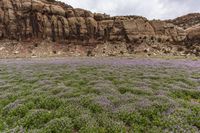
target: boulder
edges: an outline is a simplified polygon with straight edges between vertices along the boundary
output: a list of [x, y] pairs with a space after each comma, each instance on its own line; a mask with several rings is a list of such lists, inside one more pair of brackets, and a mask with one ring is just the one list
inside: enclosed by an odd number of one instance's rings
[[196, 25], [187, 29], [186, 30], [188, 39], [191, 40], [200, 40], [200, 24]]

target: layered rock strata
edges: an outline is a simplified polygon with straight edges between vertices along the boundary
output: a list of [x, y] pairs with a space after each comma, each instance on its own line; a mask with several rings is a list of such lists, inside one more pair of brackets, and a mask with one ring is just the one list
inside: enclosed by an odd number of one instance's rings
[[[23, 51], [27, 56], [50, 55], [58, 55], [56, 54], [65, 55], [86, 55], [90, 56], [99, 55], [121, 55], [128, 54], [145, 53], [149, 55], [166, 54], [193, 54], [198, 55], [198, 48], [193, 48], [193, 43], [188, 48], [188, 42], [199, 39], [199, 25], [196, 24], [186, 28], [179, 25], [177, 21], [166, 21], [154, 20], [150, 21], [143, 17], [135, 16], [121, 16], [111, 17], [105, 14], [93, 13], [89, 11], [81, 9], [76, 9], [66, 4], [59, 2], [50, 2], [46, 0], [0, 0], [0, 40], [1, 45], [0, 50], [3, 54], [6, 50], [15, 56], [16, 55], [20, 56]], [[38, 47], [44, 47], [44, 51], [39, 52]], [[45, 51], [45, 47], [50, 50]]]

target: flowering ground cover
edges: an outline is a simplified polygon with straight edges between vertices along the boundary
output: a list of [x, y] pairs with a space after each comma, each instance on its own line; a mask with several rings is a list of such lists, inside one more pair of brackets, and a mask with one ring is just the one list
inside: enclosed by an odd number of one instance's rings
[[161, 132], [200, 132], [200, 61], [184, 60], [178, 59], [174, 60], [152, 59], [105, 58], [54, 58], [52, 59], [0, 60], [0, 132], [12, 132], [16, 133], [20, 132], [37, 133], [65, 133], [69, 132], [92, 133], [105, 133], [146, 132], [150, 133]]

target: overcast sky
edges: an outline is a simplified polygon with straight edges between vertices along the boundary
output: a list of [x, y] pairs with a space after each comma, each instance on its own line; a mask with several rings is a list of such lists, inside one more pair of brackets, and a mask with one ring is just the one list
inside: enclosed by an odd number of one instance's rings
[[200, 12], [200, 0], [60, 0], [76, 8], [81, 8], [89, 10], [93, 12], [107, 13], [113, 16], [118, 15], [139, 15], [147, 17], [149, 19], [169, 19], [173, 18], [193, 12]]

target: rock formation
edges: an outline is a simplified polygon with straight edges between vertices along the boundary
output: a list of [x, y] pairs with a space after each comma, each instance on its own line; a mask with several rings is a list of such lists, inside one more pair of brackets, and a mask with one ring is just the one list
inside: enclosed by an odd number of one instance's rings
[[168, 22], [172, 23], [178, 26], [184, 28], [182, 29], [186, 29], [190, 27], [191, 27], [200, 23], [200, 13], [190, 13], [192, 14], [188, 14], [177, 18], [173, 20], [168, 20]]
[[66, 4], [59, 2], [51, 2], [48, 0], [0, 0], [0, 57], [21, 57], [40, 56], [63, 55], [81, 55], [94, 56], [111, 55], [127, 55], [139, 53], [144, 53], [148, 55], [167, 54], [179, 55], [192, 54], [198, 55], [199, 43], [200, 41], [191, 42], [194, 40], [199, 40], [200, 36], [199, 16], [197, 13], [195, 17], [197, 21], [192, 23], [185, 18], [181, 19], [165, 21], [155, 20], [150, 21], [143, 17], [135, 16], [121, 16], [111, 17], [105, 14], [93, 13], [89, 11], [81, 9], [76, 9]]

